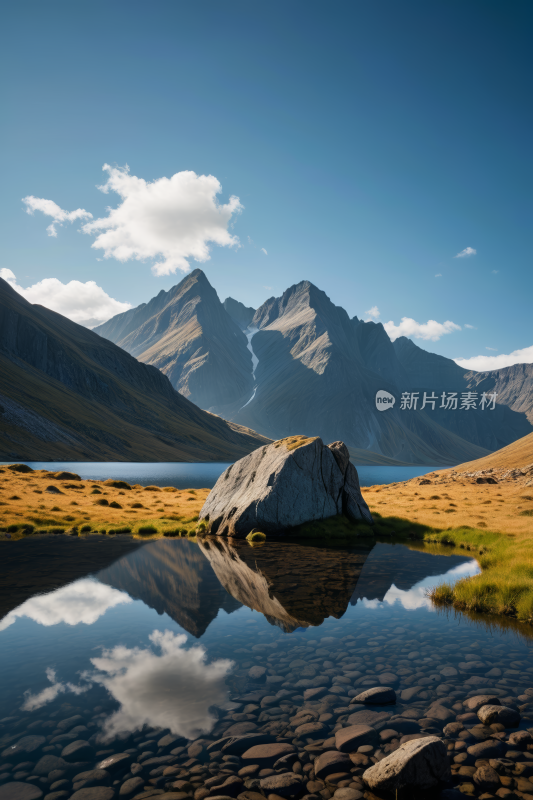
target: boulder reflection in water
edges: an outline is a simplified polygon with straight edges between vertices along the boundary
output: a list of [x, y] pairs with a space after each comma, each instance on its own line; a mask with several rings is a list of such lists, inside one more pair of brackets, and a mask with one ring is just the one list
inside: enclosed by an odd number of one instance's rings
[[372, 546], [329, 548], [306, 547], [299, 544], [288, 542], [267, 543], [263, 546], [251, 548], [247, 543], [211, 537], [199, 540], [199, 546], [211, 565], [220, 583], [236, 600], [252, 609], [263, 613], [269, 622], [288, 632], [300, 627], [319, 626], [330, 616], [339, 619], [345, 613], [356, 586], [364, 564]]

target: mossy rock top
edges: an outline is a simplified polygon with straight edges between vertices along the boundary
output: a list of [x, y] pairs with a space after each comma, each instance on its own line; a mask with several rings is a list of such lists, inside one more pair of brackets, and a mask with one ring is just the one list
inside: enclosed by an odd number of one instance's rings
[[284, 438], [277, 441], [273, 443], [276, 448], [284, 445], [286, 449], [290, 451], [295, 450], [312, 442], [317, 440], [320, 437], [308, 437], [301, 435], [296, 435]]

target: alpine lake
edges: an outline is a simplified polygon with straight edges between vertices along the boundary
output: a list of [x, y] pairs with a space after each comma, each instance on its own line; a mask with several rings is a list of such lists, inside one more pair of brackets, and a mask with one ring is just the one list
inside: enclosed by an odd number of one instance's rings
[[[533, 800], [533, 671], [531, 628], [511, 621], [437, 610], [426, 595], [430, 587], [478, 573], [478, 562], [443, 547], [360, 538], [355, 545], [334, 547], [286, 540], [252, 544], [212, 537], [147, 541], [90, 534], [76, 538], [44, 536], [2, 543], [0, 598], [0, 800], [104, 800], [159, 797], [163, 800], [200, 800], [204, 798], [352, 800], [388, 797], [368, 791], [361, 775], [405, 742], [434, 734], [445, 743], [451, 766], [451, 780], [438, 789], [397, 795], [406, 798], [519, 797]], [[73, 469], [85, 478], [112, 477], [132, 482], [211, 487], [227, 465], [65, 464], [53, 468]], [[518, 713], [512, 729], [498, 723], [482, 724], [470, 699], [485, 694]], [[360, 467], [361, 486], [407, 479], [431, 468]], [[355, 700], [364, 690], [378, 687], [393, 688], [396, 701], [369, 705]], [[366, 726], [366, 734], [339, 752], [335, 733], [352, 725]]]

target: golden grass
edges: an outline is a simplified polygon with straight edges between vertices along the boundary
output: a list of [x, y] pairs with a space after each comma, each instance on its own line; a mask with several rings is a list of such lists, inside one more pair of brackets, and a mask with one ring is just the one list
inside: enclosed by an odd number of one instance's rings
[[377, 512], [384, 516], [396, 516], [437, 529], [471, 527], [496, 531], [509, 535], [531, 537], [533, 545], [533, 521], [529, 513], [533, 511], [533, 487], [524, 487], [513, 482], [492, 484], [478, 484], [469, 479], [451, 479], [450, 472], [434, 472], [422, 477], [430, 483], [421, 486], [419, 478], [405, 482], [364, 488], [364, 496], [372, 512]]
[[513, 469], [525, 467], [533, 462], [533, 432], [526, 436], [497, 451], [477, 460], [461, 464], [457, 469], [460, 471], [473, 471], [490, 469], [507, 468]]
[[[8, 532], [15, 539], [32, 532], [71, 531], [75, 533], [105, 532], [109, 534], [122, 534], [129, 533], [138, 538], [186, 535], [197, 528], [199, 512], [210, 489], [178, 490], [173, 487], [145, 487], [115, 480], [101, 481], [71, 479], [70, 474], [43, 470], [21, 473], [12, 471], [8, 466], [0, 466], [0, 539], [5, 539]], [[48, 492], [48, 486], [58, 491]]]
[[[511, 481], [494, 484], [477, 484], [471, 479], [454, 477], [451, 470], [429, 474], [403, 483], [365, 488], [365, 497], [375, 517], [377, 533], [384, 527], [394, 528], [396, 519], [402, 528], [396, 533], [408, 532], [410, 536], [432, 542], [453, 546], [455, 550], [469, 551], [478, 561], [482, 569], [481, 574], [461, 580], [453, 586], [445, 585], [438, 587], [430, 594], [436, 605], [450, 605], [461, 610], [512, 616], [521, 621], [533, 622], [533, 487], [526, 487]], [[420, 480], [429, 481], [421, 485]]]

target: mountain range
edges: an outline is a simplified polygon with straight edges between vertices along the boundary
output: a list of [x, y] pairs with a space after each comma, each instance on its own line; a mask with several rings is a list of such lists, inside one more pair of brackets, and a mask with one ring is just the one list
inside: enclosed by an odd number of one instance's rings
[[[0, 460], [151, 461], [233, 461], [251, 452], [268, 440], [252, 431], [201, 409], [173, 388], [168, 378], [158, 369], [141, 362], [110, 341], [46, 308], [28, 303], [4, 280], [0, 279]], [[247, 339], [222, 309], [221, 315], [228, 328], [235, 328], [240, 337]]]
[[[505, 446], [533, 431], [533, 365], [523, 365], [482, 373], [465, 370], [450, 359], [425, 351], [404, 336], [392, 342], [381, 323], [362, 321], [332, 303], [325, 293], [306, 280], [290, 287], [279, 297], [268, 298], [256, 311], [229, 297], [222, 303], [204, 273], [197, 268], [167, 292], [163, 291], [145, 304], [118, 315], [94, 330], [141, 361], [160, 369], [180, 393], [205, 410], [275, 439], [296, 433], [321, 436], [324, 441], [344, 440], [357, 463], [414, 463], [437, 466], [473, 460]], [[497, 392], [495, 409], [441, 409], [441, 392], [472, 393]], [[397, 401], [387, 412], [377, 411], [376, 394], [380, 389], [393, 395]], [[401, 397], [404, 392], [420, 394], [417, 409], [401, 409]], [[424, 392], [438, 397], [435, 407], [420, 408]]]

